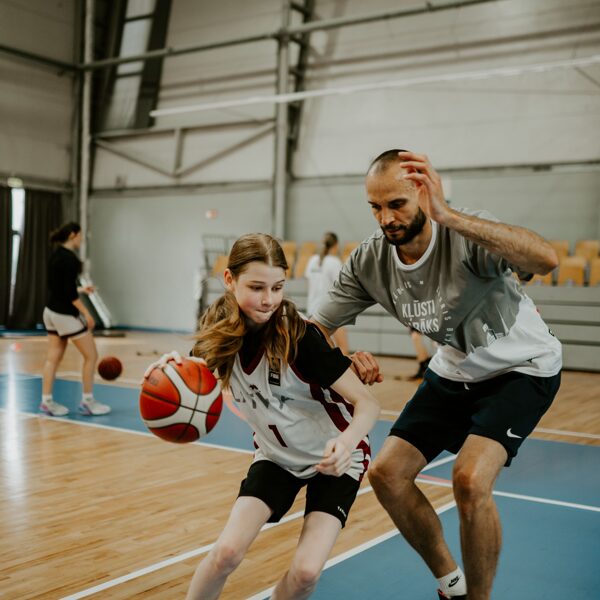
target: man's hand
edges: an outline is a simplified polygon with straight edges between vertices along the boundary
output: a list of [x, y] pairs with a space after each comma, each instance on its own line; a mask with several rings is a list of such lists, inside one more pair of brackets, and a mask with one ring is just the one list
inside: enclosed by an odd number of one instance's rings
[[352, 368], [362, 382], [369, 385], [383, 381], [383, 376], [380, 372], [378, 363], [370, 352], [358, 351], [349, 356], [353, 363]]
[[315, 467], [318, 472], [327, 475], [339, 477], [348, 471], [351, 465], [351, 454], [349, 450], [342, 440], [338, 437], [330, 440], [326, 443], [323, 458], [319, 464]]
[[451, 210], [446, 201], [442, 187], [441, 179], [439, 175], [432, 166], [427, 156], [410, 152], [400, 152], [398, 154], [402, 161], [399, 166], [408, 171], [404, 176], [405, 179], [412, 181], [416, 184], [419, 204], [424, 213], [435, 222], [443, 224], [445, 219], [451, 214]]

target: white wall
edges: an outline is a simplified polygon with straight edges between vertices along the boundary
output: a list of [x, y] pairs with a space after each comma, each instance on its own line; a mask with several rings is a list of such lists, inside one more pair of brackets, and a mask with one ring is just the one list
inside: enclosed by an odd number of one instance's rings
[[[295, 162], [296, 173], [304, 177], [363, 172], [366, 162], [385, 148], [404, 147], [428, 153], [436, 165], [446, 168], [471, 166], [525, 164], [596, 158], [600, 155], [600, 64], [580, 70], [569, 69], [452, 83], [438, 83], [328, 97], [309, 101], [300, 149]], [[477, 6], [380, 22], [315, 35], [313, 39], [321, 53], [312, 66], [308, 83], [311, 89], [348, 87], [357, 84], [408, 80], [418, 77], [435, 77], [552, 62], [599, 54], [600, 3], [586, 0], [505, 0]], [[345, 14], [357, 14], [415, 4], [380, 0], [366, 4], [358, 0], [343, 2]], [[339, 2], [326, 2], [324, 6], [337, 7]]]
[[[189, 185], [222, 181], [269, 180], [273, 167], [273, 134], [269, 133], [247, 142], [265, 127], [260, 124], [223, 129], [183, 132], [183, 168], [203, 163], [200, 168], [190, 170], [176, 178], [159, 173], [102, 149], [97, 149], [93, 188], [113, 188], [118, 177], [119, 187]], [[271, 95], [275, 93], [276, 41], [265, 41], [248, 45], [240, 45], [207, 52], [182, 55], [164, 61], [158, 108], [166, 109], [257, 95]], [[172, 4], [166, 45], [175, 48], [192, 46], [275, 31], [281, 26], [278, 0], [254, 0], [250, 3], [239, 0], [226, 0], [216, 3], [210, 0], [180, 0]], [[272, 105], [240, 109], [236, 108], [196, 113], [192, 115], [161, 117], [156, 120], [155, 128], [195, 126], [251, 119], [260, 120], [273, 118], [274, 112]], [[157, 133], [149, 138], [131, 137], [110, 141], [115, 147], [140, 156], [146, 161], [168, 171], [173, 168], [174, 135]], [[218, 155], [218, 160], [208, 160]]]
[[[600, 171], [544, 171], [502, 170], [511, 165], [600, 161], [600, 65], [591, 66], [468, 81], [435, 83], [313, 99], [305, 102], [299, 149], [294, 160], [295, 181], [290, 186], [285, 237], [300, 240], [318, 240], [326, 229], [336, 230], [343, 242], [363, 238], [376, 228], [364, 198], [362, 176], [371, 159], [386, 148], [404, 147], [428, 153], [434, 164], [451, 179], [454, 205], [486, 208], [505, 221], [528, 226], [548, 237], [574, 241], [584, 237], [600, 237]], [[245, 143], [263, 125], [202, 129], [197, 127], [246, 119], [260, 121], [274, 117], [274, 105], [262, 103], [158, 118], [153, 135], [110, 138], [110, 144], [168, 171], [174, 167], [175, 137], [170, 127], [183, 128], [182, 164], [190, 170], [174, 178], [102, 149], [96, 150], [91, 215], [92, 272], [119, 324], [190, 329], [195, 309], [192, 291], [201, 233], [218, 225], [202, 217], [218, 198], [218, 209], [228, 211], [227, 233], [235, 235], [254, 230], [272, 231], [271, 185], [274, 137], [271, 132]], [[311, 90], [483, 71], [557, 61], [600, 54], [600, 2], [588, 0], [503, 0], [484, 5], [314, 33], [306, 87]], [[277, 45], [272, 40], [258, 43], [165, 59], [158, 108], [170, 108], [274, 94]], [[166, 45], [175, 48], [276, 31], [280, 25], [280, 0], [224, 0], [220, 2], [181, 0], [173, 3]], [[356, 15], [416, 6], [414, 0], [316, 0], [319, 18]], [[261, 189], [250, 193], [235, 191], [229, 183], [254, 181]]]
[[[90, 199], [92, 231], [90, 243], [90, 269], [92, 277], [109, 309], [116, 324], [120, 325], [193, 331], [197, 307], [194, 297], [194, 285], [202, 260], [202, 234], [236, 236], [251, 231], [262, 231], [270, 213], [270, 190], [260, 186], [246, 186], [226, 193], [215, 190], [199, 190], [193, 193], [164, 195], [96, 195]], [[205, 213], [209, 209], [217, 209], [218, 217], [208, 220]]]
[[[531, 228], [549, 239], [567, 239], [573, 251], [575, 242], [580, 239], [600, 238], [600, 171], [552, 172], [466, 173], [445, 175], [444, 180], [450, 182], [452, 206], [486, 209], [503, 221]], [[378, 227], [368, 207], [362, 177], [345, 177], [346, 178], [310, 179], [297, 182], [291, 187], [287, 226], [290, 238], [300, 240], [320, 240], [323, 232], [329, 230], [335, 231], [342, 242], [363, 239]]]
[[[383, 149], [401, 146], [428, 153], [438, 168], [455, 168], [591, 160], [600, 157], [600, 63], [579, 69], [569, 68], [504, 77], [494, 76], [473, 81], [441, 82], [306, 100], [299, 149], [294, 161], [295, 175], [313, 177], [362, 173], [369, 160]], [[519, 68], [600, 54], [600, 2], [585, 0], [503, 0], [497, 2], [313, 33], [306, 88], [316, 90], [480, 72], [509, 67]], [[165, 59], [158, 109], [164, 109], [274, 94], [276, 42], [267, 41]], [[280, 25], [280, 0], [199, 2], [187, 1], [174, 2], [166, 44], [175, 48], [275, 31]], [[272, 174], [272, 134], [256, 143], [177, 180], [183, 184], [223, 180], [267, 179]], [[262, 103], [158, 118], [156, 126], [189, 126], [243, 119], [261, 119], [274, 116], [274, 105]], [[114, 185], [113, 171], [130, 169], [127, 185], [171, 185], [169, 179], [100, 151], [93, 186], [102, 188]], [[317, 0], [318, 17], [352, 16], [415, 6], [414, 1]], [[189, 164], [244, 139], [248, 132], [228, 131], [192, 134], [183, 155]], [[167, 161], [169, 140], [125, 139], [114, 143]]]
[[[70, 176], [71, 135], [73, 106], [73, 91], [72, 76], [55, 68], [37, 64], [0, 52], [0, 164], [0, 174], [22, 176], [26, 182], [28, 177], [60, 183], [68, 182]], [[69, 63], [73, 63], [74, 31], [75, 23], [74, 2], [55, 0], [30, 0], [26, 2], [14, 2], [7, 0], [0, 0], [0, 39], [4, 45]]]

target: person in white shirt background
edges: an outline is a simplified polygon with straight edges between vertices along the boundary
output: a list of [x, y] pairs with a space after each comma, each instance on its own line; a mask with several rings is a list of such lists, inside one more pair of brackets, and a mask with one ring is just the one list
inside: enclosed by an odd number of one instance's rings
[[[337, 278], [343, 264], [338, 255], [339, 251], [338, 236], [332, 232], [326, 232], [323, 237], [321, 248], [318, 254], [314, 254], [309, 260], [305, 272], [305, 276], [308, 280], [308, 289], [307, 312], [309, 317], [315, 313], [320, 302], [326, 295], [333, 283]], [[345, 328], [339, 328], [331, 338], [344, 354], [348, 355], [348, 347], [347, 334]]]

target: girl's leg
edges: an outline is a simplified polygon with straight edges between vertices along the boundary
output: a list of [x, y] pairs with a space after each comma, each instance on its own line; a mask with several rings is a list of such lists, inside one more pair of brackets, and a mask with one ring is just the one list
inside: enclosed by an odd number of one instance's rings
[[326, 561], [341, 530], [341, 523], [335, 516], [323, 512], [315, 511], [308, 514], [305, 519], [297, 549], [289, 569], [275, 587], [270, 600], [301, 600], [309, 597], [315, 589]]
[[83, 335], [72, 340], [76, 347], [82, 355], [84, 360], [82, 371], [82, 385], [84, 394], [92, 394], [93, 388], [94, 373], [98, 355], [94, 339], [90, 330]]
[[64, 416], [69, 412], [67, 407], [55, 402], [52, 398], [52, 393], [57, 369], [64, 354], [67, 344], [67, 340], [59, 337], [58, 335], [48, 335], [48, 350], [42, 373], [42, 401], [39, 409], [52, 416]]
[[58, 335], [48, 335], [48, 350], [46, 360], [43, 368], [42, 379], [42, 394], [45, 396], [52, 394], [53, 387], [58, 366], [64, 354], [67, 344], [67, 340], [59, 337]]
[[92, 332], [89, 331], [80, 337], [72, 339], [72, 341], [83, 356], [84, 360], [82, 371], [82, 379], [83, 397], [79, 407], [80, 412], [87, 415], [105, 415], [111, 412], [111, 407], [94, 399], [92, 393], [95, 368], [97, 363], [98, 355]]
[[241, 562], [249, 547], [273, 512], [262, 500], [248, 496], [243, 496], [236, 500], [224, 529], [212, 549], [196, 569], [187, 594], [187, 600], [211, 600], [217, 598], [220, 594], [227, 578]]

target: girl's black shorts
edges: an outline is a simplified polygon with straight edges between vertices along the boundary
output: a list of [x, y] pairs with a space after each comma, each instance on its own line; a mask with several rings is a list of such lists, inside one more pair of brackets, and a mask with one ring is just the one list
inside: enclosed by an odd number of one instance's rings
[[309, 478], [301, 479], [293, 475], [275, 463], [268, 460], [260, 460], [251, 465], [246, 478], [241, 483], [239, 496], [249, 496], [258, 498], [267, 504], [273, 512], [268, 522], [277, 522], [285, 515], [292, 505], [298, 493], [303, 486], [307, 486], [306, 497], [305, 516], [313, 511], [325, 512], [338, 518], [344, 528], [348, 514], [357, 494], [360, 483], [348, 475], [337, 477], [319, 473]]

